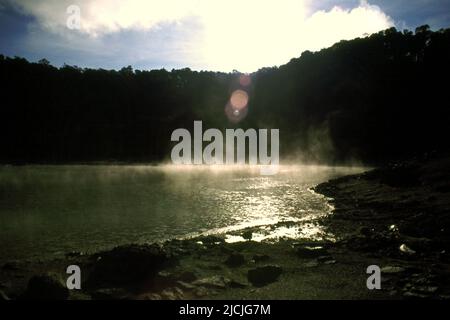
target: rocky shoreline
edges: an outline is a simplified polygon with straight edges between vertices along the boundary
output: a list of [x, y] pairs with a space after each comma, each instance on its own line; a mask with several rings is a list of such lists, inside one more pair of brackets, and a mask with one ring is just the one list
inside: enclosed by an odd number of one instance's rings
[[[71, 299], [76, 300], [141, 299], [145, 300], [176, 299], [420, 299], [450, 299], [450, 194], [450, 157], [425, 157], [352, 176], [343, 177], [317, 186], [314, 190], [330, 198], [335, 212], [319, 222], [336, 237], [336, 241], [308, 241], [288, 239], [273, 241], [252, 241], [253, 228], [238, 231], [246, 241], [227, 243], [224, 235], [211, 235], [182, 240], [172, 240], [156, 244], [128, 245], [89, 255], [78, 252], [69, 253], [65, 257], [48, 261], [17, 261], [3, 264], [0, 274], [0, 300], [15, 299]], [[79, 265], [82, 271], [82, 290], [68, 290], [65, 284], [67, 265]], [[366, 271], [369, 265], [379, 265], [382, 272], [382, 290], [368, 290], [366, 283], [368, 275]]]

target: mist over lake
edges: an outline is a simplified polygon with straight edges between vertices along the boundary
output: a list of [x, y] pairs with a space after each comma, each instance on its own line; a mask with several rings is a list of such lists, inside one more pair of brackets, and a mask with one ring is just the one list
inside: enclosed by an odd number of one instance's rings
[[309, 190], [312, 186], [332, 178], [347, 174], [361, 172], [363, 168], [350, 168], [318, 166], [281, 166], [278, 174], [274, 176], [260, 176], [258, 167], [219, 166], [215, 167], [201, 166], [111, 166], [107, 165], [89, 166], [67, 166], [6, 166], [0, 168], [0, 223], [2, 227], [0, 238], [2, 245], [0, 260], [27, 258], [42, 258], [74, 251], [92, 251], [125, 243], [157, 241], [209, 232], [225, 232], [253, 226], [269, 226], [281, 222], [304, 220], [304, 231], [290, 232], [287, 227], [278, 234], [265, 234], [266, 237], [290, 236], [323, 237], [321, 228], [308, 224], [331, 210], [324, 197]]

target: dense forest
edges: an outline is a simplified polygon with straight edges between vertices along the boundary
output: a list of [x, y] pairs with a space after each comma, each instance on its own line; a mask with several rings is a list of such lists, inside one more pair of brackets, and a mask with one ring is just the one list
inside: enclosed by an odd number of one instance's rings
[[[34, 64], [22, 58], [0, 56], [0, 69], [2, 100], [0, 108], [0, 161], [4, 163], [54, 163], [104, 161], [161, 161], [169, 158], [173, 144], [170, 140], [171, 131], [180, 127], [192, 130], [193, 120], [202, 120], [204, 128], [280, 128], [281, 158], [337, 163], [353, 160], [376, 163], [434, 150], [447, 150], [450, 144], [447, 137], [450, 114], [448, 103], [449, 88], [447, 78], [450, 73], [450, 29], [431, 31], [427, 25], [413, 31], [400, 32], [393, 28], [366, 37], [338, 43], [329, 48], [314, 53], [307, 51], [283, 66], [262, 69], [250, 75], [251, 82], [243, 85], [241, 73], [196, 72], [189, 69], [141, 71], [126, 67], [118, 71], [85, 69], [68, 65], [57, 69], [44, 59]], [[232, 92], [237, 89], [245, 90], [249, 96], [248, 107], [238, 115], [228, 113], [227, 106]]]

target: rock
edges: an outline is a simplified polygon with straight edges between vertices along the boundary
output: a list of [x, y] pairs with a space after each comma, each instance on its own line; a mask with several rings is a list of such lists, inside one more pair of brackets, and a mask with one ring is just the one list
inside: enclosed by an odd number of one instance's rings
[[177, 279], [184, 282], [191, 282], [196, 280], [197, 278], [196, 274], [194, 272], [188, 271], [184, 271], [176, 275]]
[[358, 230], [358, 234], [365, 236], [366, 236], [366, 237], [371, 235], [372, 234], [372, 230], [370, 228], [366, 227], [360, 227]]
[[8, 262], [6, 263], [2, 266], [2, 270], [5, 271], [16, 271], [20, 270], [19, 265], [18, 267], [18, 263], [14, 262]]
[[302, 258], [316, 258], [322, 256], [328, 255], [327, 251], [324, 247], [320, 246], [304, 246], [297, 248], [297, 254]]
[[224, 289], [225, 289], [227, 285], [230, 281], [222, 276], [213, 276], [205, 278], [204, 278], [196, 280], [197, 281], [192, 282], [193, 285], [207, 288]]
[[97, 259], [93, 269], [88, 279], [87, 286], [92, 288], [101, 287], [127, 287], [142, 283], [152, 278], [164, 267], [173, 263], [173, 259], [171, 255], [158, 245], [128, 245], [114, 248], [110, 251], [100, 254], [101, 259]]
[[264, 254], [257, 254], [253, 256], [253, 261], [256, 263], [265, 262], [271, 259], [270, 258], [268, 255]]
[[249, 270], [247, 275], [248, 281], [257, 287], [263, 286], [276, 281], [281, 274], [282, 272], [282, 268], [278, 266], [270, 265], [262, 267], [260, 267]]
[[403, 295], [405, 298], [412, 299], [423, 299], [428, 298], [428, 296], [421, 294], [409, 291], [408, 291], [403, 294]]
[[325, 262], [333, 260], [333, 257], [329, 255], [325, 256], [319, 256], [317, 259], [318, 262]]
[[197, 288], [196, 286], [189, 283], [188, 283], [181, 281], [177, 281], [177, 285], [183, 289], [188, 290], [193, 290]]
[[412, 291], [417, 292], [423, 294], [434, 294], [440, 289], [436, 286], [415, 286], [411, 288]]
[[152, 293], [145, 295], [145, 299], [150, 300], [162, 300], [162, 299], [161, 295], [155, 293]]
[[55, 274], [51, 273], [46, 273], [48, 274], [38, 275], [33, 277], [29, 280], [27, 288], [23, 298], [31, 300], [66, 300], [69, 296], [69, 291], [65, 284], [59, 276]]
[[209, 235], [207, 236], [203, 236], [198, 238], [199, 242], [206, 245], [212, 245], [223, 244], [225, 241], [223, 237], [221, 237], [213, 235]]
[[304, 264], [305, 267], [310, 268], [318, 267], [319, 265], [319, 263], [315, 260], [311, 261], [310, 261]]
[[415, 251], [410, 248], [405, 244], [401, 244], [403, 245], [400, 245], [399, 250], [404, 253], [410, 255], [412, 255], [416, 253], [416, 251]]
[[10, 300], [8, 296], [1, 290], [0, 291], [0, 301], [8, 301]]
[[128, 294], [126, 291], [120, 288], [106, 288], [102, 289], [98, 289], [91, 293], [92, 298], [96, 300], [122, 300], [127, 298]]
[[329, 265], [335, 264], [338, 262], [335, 260], [328, 260], [324, 262], [324, 264]]
[[244, 231], [242, 234], [242, 237], [247, 240], [251, 240], [253, 236], [253, 232], [249, 230], [248, 231]]
[[196, 289], [194, 293], [196, 297], [201, 298], [209, 295], [211, 293], [208, 290], [203, 287], [200, 287]]
[[197, 277], [194, 273], [189, 271], [175, 272], [160, 271], [156, 276], [155, 276], [153, 285], [165, 287], [174, 285], [179, 281], [188, 283], [193, 281], [197, 279]]
[[229, 284], [227, 285], [231, 288], [235, 288], [242, 289], [246, 287], [247, 287], [247, 285], [234, 280], [230, 280]]
[[387, 266], [380, 269], [381, 273], [391, 274], [400, 273], [404, 272], [405, 270], [404, 268], [396, 266]]
[[219, 265], [214, 264], [210, 264], [210, 265], [205, 266], [205, 269], [216, 271], [222, 270], [222, 267]]
[[160, 295], [161, 295], [161, 298], [165, 300], [180, 300], [184, 298], [184, 296], [183, 292], [180, 288], [174, 287], [176, 288], [171, 288], [163, 290]]
[[84, 255], [84, 253], [79, 251], [73, 251], [68, 253], [67, 252], [66, 257], [70, 258], [79, 257]]
[[245, 259], [243, 255], [239, 253], [232, 253], [227, 259], [225, 262], [226, 265], [230, 267], [238, 267], [244, 264], [245, 264]]

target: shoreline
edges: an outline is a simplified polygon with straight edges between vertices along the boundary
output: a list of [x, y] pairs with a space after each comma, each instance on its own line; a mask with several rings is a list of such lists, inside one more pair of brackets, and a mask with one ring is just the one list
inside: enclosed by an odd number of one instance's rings
[[[70, 253], [64, 258], [27, 264], [18, 262], [1, 266], [0, 291], [3, 297], [14, 299], [80, 299], [84, 300], [133, 299], [327, 299], [450, 299], [450, 268], [448, 231], [445, 227], [450, 220], [445, 208], [449, 208], [450, 172], [450, 158], [432, 158], [403, 163], [350, 176], [346, 176], [317, 185], [313, 190], [329, 198], [334, 208], [333, 213], [320, 219], [320, 224], [336, 236], [337, 241], [306, 241], [291, 239], [255, 242], [251, 240], [257, 227], [237, 231], [246, 241], [227, 243], [223, 235], [210, 235], [181, 240], [174, 239], [157, 244], [126, 245], [94, 254]], [[68, 291], [65, 286], [66, 268], [70, 264], [79, 265], [82, 271], [82, 289]], [[381, 290], [367, 290], [367, 267], [371, 265], [379, 265], [383, 274]]]

